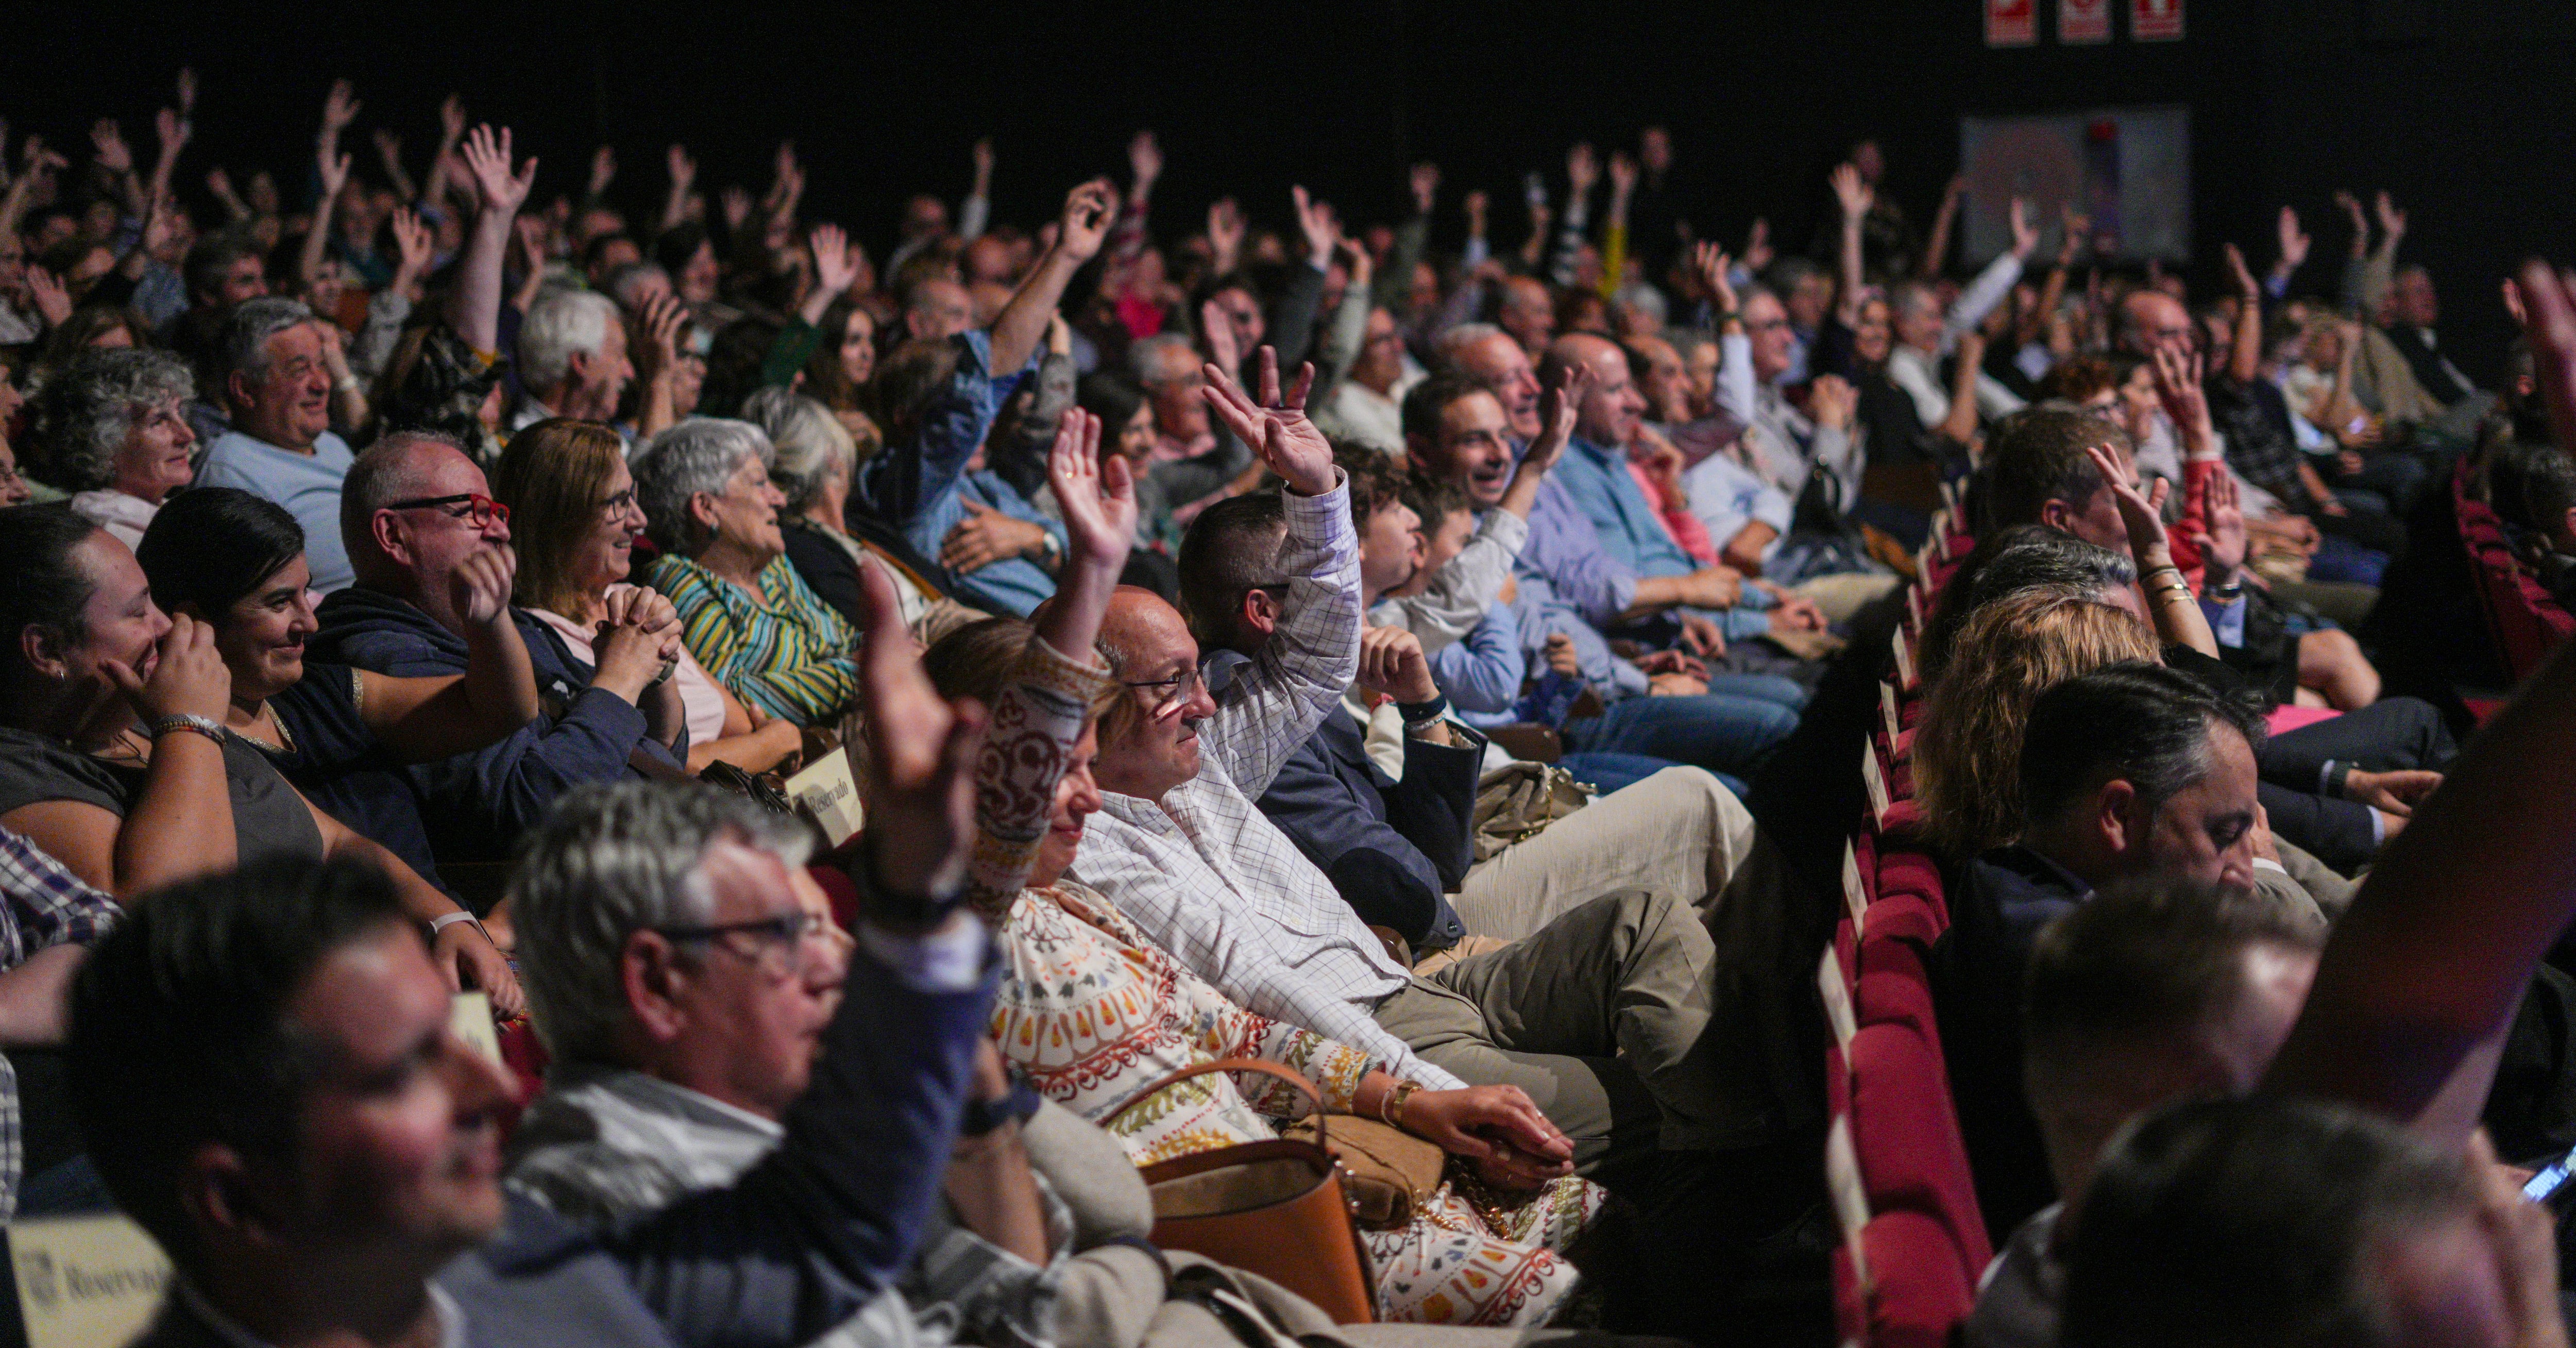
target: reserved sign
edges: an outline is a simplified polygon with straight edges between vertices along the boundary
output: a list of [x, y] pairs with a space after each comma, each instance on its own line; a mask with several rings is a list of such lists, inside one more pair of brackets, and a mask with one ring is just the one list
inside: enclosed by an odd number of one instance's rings
[[120, 1214], [27, 1219], [9, 1225], [7, 1234], [29, 1348], [103, 1348], [127, 1343], [147, 1329], [161, 1302], [173, 1266], [158, 1246], [139, 1226]]

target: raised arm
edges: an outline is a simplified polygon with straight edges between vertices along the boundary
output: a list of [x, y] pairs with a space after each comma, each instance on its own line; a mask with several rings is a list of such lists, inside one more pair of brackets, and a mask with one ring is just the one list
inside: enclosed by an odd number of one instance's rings
[[455, 609], [464, 621], [468, 664], [464, 675], [429, 679], [400, 679], [384, 675], [372, 683], [363, 710], [372, 731], [406, 762], [425, 762], [479, 749], [507, 737], [537, 718], [542, 712], [528, 651], [508, 606], [516, 560], [507, 546], [465, 557], [453, 578]]
[[1966, 187], [1965, 174], [1960, 174], [1949, 180], [1936, 213], [1927, 244], [1918, 265], [1917, 274], [1923, 280], [1937, 280], [1946, 261]]
[[1116, 217], [1116, 192], [1106, 179], [1096, 179], [1071, 189], [1061, 212], [1057, 238], [993, 323], [991, 370], [997, 379], [1016, 375], [1041, 347], [1049, 324], [1073, 275], [1098, 253]]
[[1842, 216], [1838, 257], [1839, 282], [1836, 317], [1846, 329], [1857, 329], [1864, 287], [1862, 225], [1874, 201], [1874, 191], [1854, 164], [1846, 163], [1836, 167], [1829, 178]]
[[2225, 246], [2225, 255], [2240, 302], [2230, 354], [2228, 377], [2237, 386], [2249, 386], [2258, 375], [2262, 353], [2264, 291], [2248, 266], [2241, 251], [2232, 243]]
[[458, 335], [476, 352], [490, 353], [498, 351], [504, 262], [517, 212], [529, 193], [538, 161], [532, 157], [512, 172], [512, 131], [478, 125], [465, 141], [464, 160], [480, 204], [463, 263], [450, 287], [448, 320]]
[[[2438, 790], [2380, 853], [2349, 910], [2335, 927], [2300, 1019], [2269, 1071], [2267, 1088], [2342, 1100], [2448, 1133], [2435, 1141], [2458, 1142], [2474, 1118], [2429, 1119], [2426, 1111], [2442, 1099], [2483, 1098], [2485, 1081], [2461, 1078], [2464, 1067], [2489, 1076], [2493, 1061], [2472, 1052], [2494, 1040], [2510, 1022], [2540, 959], [2576, 916], [2576, 794], [2563, 789], [2564, 766], [2576, 753], [2576, 649], [2564, 645], [2513, 701], [2472, 740]], [[2576, 453], [2576, 282], [2533, 261], [2520, 274], [2539, 382], [2560, 451]]]
[[2217, 659], [2220, 647], [2197, 600], [2174, 561], [2160, 512], [2172, 484], [2157, 478], [2150, 493], [2141, 493], [2127, 470], [2104, 447], [2088, 445], [2087, 455], [2116, 496], [2155, 630], [2162, 641], [2183, 646]]
[[450, 187], [451, 163], [466, 129], [466, 113], [460, 97], [452, 92], [442, 102], [439, 109], [441, 128], [440, 138], [420, 195], [420, 210], [443, 215], [448, 209], [446, 195]]
[[323, 144], [316, 149], [316, 165], [319, 194], [312, 221], [298, 255], [297, 280], [300, 286], [311, 287], [318, 279], [324, 264], [338, 199], [348, 180], [351, 165], [350, 154], [332, 149], [337, 135], [326, 122]]

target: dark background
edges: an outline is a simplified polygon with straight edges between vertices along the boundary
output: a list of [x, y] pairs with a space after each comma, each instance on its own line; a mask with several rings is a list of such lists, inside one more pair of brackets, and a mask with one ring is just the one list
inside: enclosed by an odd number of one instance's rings
[[1497, 244], [1520, 238], [1519, 178], [1534, 167], [1559, 180], [1568, 143], [1627, 144], [1649, 120], [1674, 129], [1687, 214], [1733, 245], [1758, 213], [1791, 248], [1810, 240], [1826, 202], [1821, 177], [1860, 134], [1881, 139], [1897, 197], [1924, 223], [1957, 161], [1959, 115], [2059, 111], [2122, 103], [2184, 103], [2193, 111], [2196, 291], [2215, 287], [2220, 243], [2242, 242], [2259, 270], [2272, 257], [2272, 212], [2296, 205], [2317, 243], [2300, 287], [2331, 290], [2347, 236], [2330, 194], [2391, 189], [2412, 215], [2403, 256], [2431, 267], [2445, 298], [2444, 336], [2473, 375], [2491, 383], [2510, 335], [2495, 282], [2526, 253], [2576, 258], [2569, 228], [2576, 100], [2576, 4], [2566, 0], [2192, 0], [2184, 42], [2133, 44], [2122, 11], [2106, 47], [2056, 46], [2053, 0], [2040, 0], [2040, 46], [1987, 51], [1976, 0], [1719, 0], [1687, 5], [1366, 3], [1284, 7], [999, 3], [753, 7], [612, 0], [422, 5], [117, 6], [19, 0], [0, 21], [0, 115], [85, 153], [87, 121], [112, 112], [148, 165], [152, 116], [183, 62], [201, 74], [198, 126], [180, 181], [200, 197], [205, 166], [271, 167], [291, 193], [303, 179], [323, 91], [335, 74], [352, 78], [365, 105], [351, 141], [361, 176], [376, 175], [368, 129], [391, 124], [417, 164], [435, 139], [437, 98], [458, 90], [476, 119], [508, 123], [542, 163], [538, 199], [579, 190], [590, 147], [604, 137], [621, 157], [614, 197], [639, 215], [659, 204], [664, 145], [684, 138], [700, 160], [702, 189], [767, 183], [770, 147], [792, 134], [809, 168], [809, 213], [848, 223], [882, 258], [903, 195], [963, 195], [971, 140], [996, 139], [998, 218], [1036, 223], [1081, 175], [1125, 172], [1123, 145], [1137, 126], [1158, 130], [1169, 165], [1156, 197], [1158, 234], [1194, 229], [1212, 196], [1237, 194], [1257, 223], [1287, 229], [1286, 185], [1302, 181], [1359, 222], [1401, 210], [1404, 164], [1425, 157], [1444, 167], [1442, 236], [1454, 242], [1458, 193], [1482, 185], [1494, 196]]

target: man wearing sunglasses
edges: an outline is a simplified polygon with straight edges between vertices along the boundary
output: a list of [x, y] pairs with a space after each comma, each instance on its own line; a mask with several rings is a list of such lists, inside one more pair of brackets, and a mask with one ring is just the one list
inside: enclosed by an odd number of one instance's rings
[[[442, 864], [506, 861], [519, 834], [536, 823], [559, 793], [583, 783], [612, 781], [662, 768], [678, 773], [687, 758], [685, 719], [674, 683], [661, 676], [677, 655], [678, 626], [667, 602], [645, 590], [640, 598], [612, 600], [609, 629], [589, 650], [574, 652], [550, 626], [523, 610], [514, 609], [547, 713], [515, 734], [479, 751], [395, 772], [354, 774], [341, 783], [350, 791], [405, 789], [417, 796], [434, 851]], [[434, 435], [398, 434], [368, 449], [347, 475], [338, 524], [358, 582], [324, 601], [312, 656], [400, 677], [458, 674], [465, 668], [464, 624], [454, 606], [454, 577], [470, 556], [510, 545], [509, 511], [491, 499], [485, 475], [456, 446]]]

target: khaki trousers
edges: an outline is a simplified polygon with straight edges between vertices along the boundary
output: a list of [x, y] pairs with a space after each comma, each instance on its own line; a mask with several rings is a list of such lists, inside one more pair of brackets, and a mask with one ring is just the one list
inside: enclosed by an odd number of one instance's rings
[[1669, 896], [1705, 915], [1755, 844], [1755, 823], [1746, 808], [1714, 775], [1700, 768], [1676, 766], [1594, 800], [1539, 833], [1473, 866], [1452, 903], [1470, 936], [1515, 941], [1535, 933], [1578, 905], [1615, 890], [1638, 889]]

